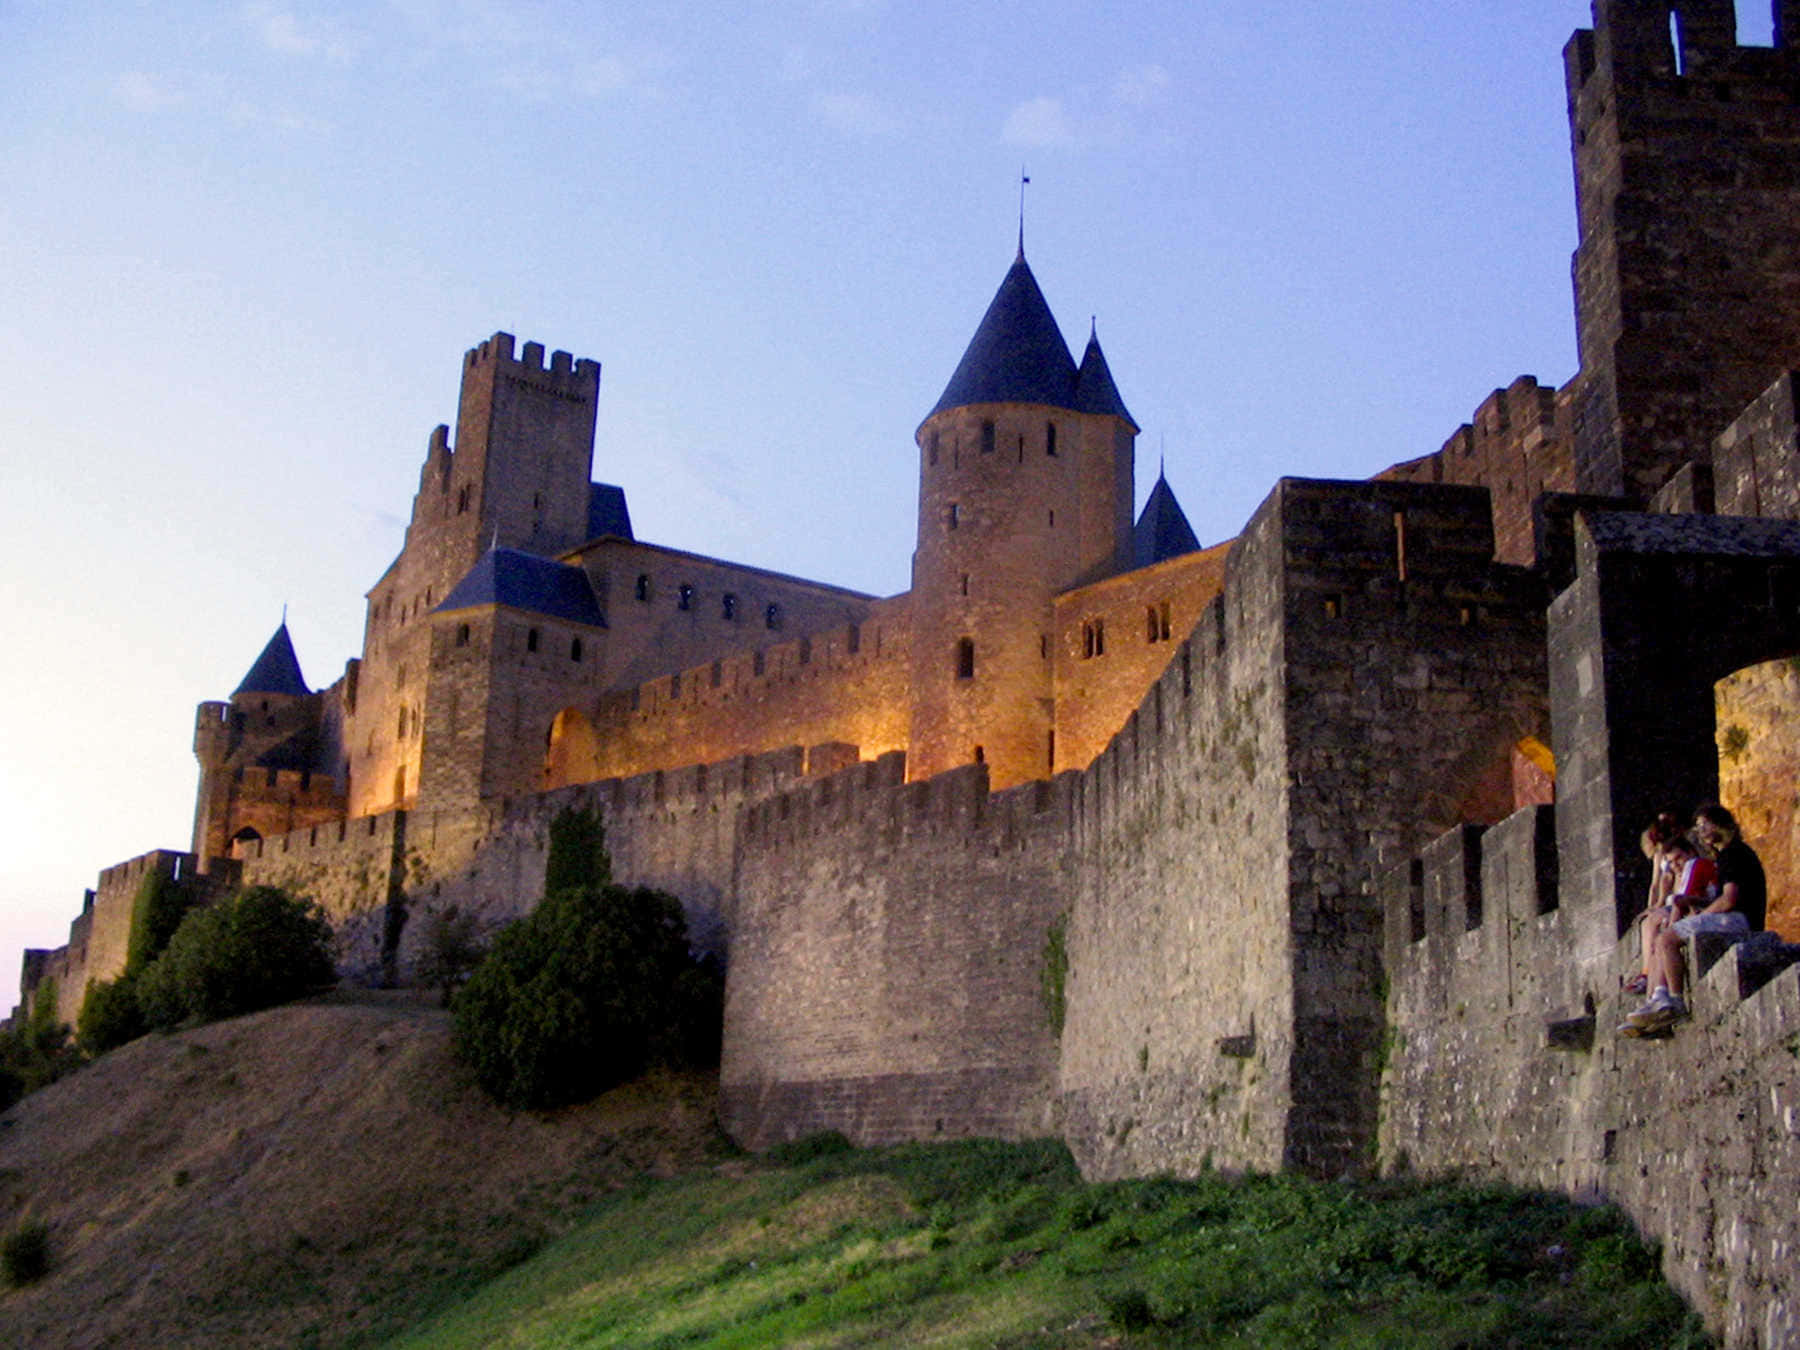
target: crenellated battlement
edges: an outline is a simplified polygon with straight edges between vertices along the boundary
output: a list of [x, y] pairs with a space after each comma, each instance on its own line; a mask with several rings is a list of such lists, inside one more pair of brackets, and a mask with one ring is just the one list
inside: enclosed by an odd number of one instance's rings
[[592, 398], [598, 391], [601, 368], [599, 362], [589, 359], [575, 360], [568, 351], [554, 350], [546, 368], [544, 344], [528, 340], [515, 359], [515, 336], [505, 332], [496, 332], [493, 336], [468, 351], [465, 356], [465, 373], [471, 373], [488, 368], [518, 378], [531, 385], [564, 394], [572, 394]]

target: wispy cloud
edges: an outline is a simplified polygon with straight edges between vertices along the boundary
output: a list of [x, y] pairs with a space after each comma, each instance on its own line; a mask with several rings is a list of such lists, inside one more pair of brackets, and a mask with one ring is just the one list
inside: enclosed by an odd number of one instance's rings
[[1148, 64], [1122, 71], [1114, 83], [1113, 96], [1117, 102], [1133, 109], [1145, 109], [1162, 102], [1166, 97], [1171, 82], [1168, 71], [1160, 64]]
[[1060, 99], [1042, 95], [1013, 107], [1002, 128], [1002, 139], [1005, 143], [1031, 148], [1052, 148], [1069, 146], [1076, 143], [1075, 131]]
[[899, 135], [905, 129], [903, 120], [878, 100], [868, 95], [838, 92], [815, 95], [812, 101], [813, 110], [830, 127], [841, 134], [861, 138], [887, 138]]
[[290, 10], [260, 2], [247, 5], [243, 12], [245, 20], [265, 47], [280, 54], [308, 58], [318, 57], [337, 65], [348, 65], [353, 60], [355, 43], [350, 35], [333, 21], [322, 19], [302, 19]]
[[122, 73], [115, 82], [113, 88], [114, 96], [129, 109], [139, 112], [155, 112], [178, 105], [184, 101], [185, 95], [179, 91], [171, 88], [160, 78], [140, 71]]

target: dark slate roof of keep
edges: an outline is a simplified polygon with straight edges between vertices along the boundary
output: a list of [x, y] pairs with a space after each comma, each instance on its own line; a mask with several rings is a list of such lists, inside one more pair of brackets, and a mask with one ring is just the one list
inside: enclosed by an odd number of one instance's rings
[[284, 620], [269, 641], [233, 694], [264, 693], [304, 696], [310, 693], [301, 672]]
[[1139, 428], [1124, 405], [1099, 344], [1096, 333], [1091, 332], [1077, 376], [1076, 391], [1076, 403], [1079, 411], [1117, 416], [1131, 425], [1135, 431]]
[[1076, 409], [1074, 394], [1076, 367], [1059, 328], [1027, 263], [1021, 252], [1006, 275], [932, 413], [977, 403], [1024, 402]]
[[585, 571], [547, 558], [507, 548], [493, 548], [475, 564], [434, 612], [444, 612], [495, 604], [599, 628], [606, 626]]
[[1117, 415], [1136, 427], [1125, 408], [1095, 337], [1091, 336], [1080, 368], [1075, 364], [1056, 321], [1021, 251], [1003, 280], [944, 391], [928, 417], [949, 409], [983, 403], [1035, 403], [1074, 411]]
[[592, 539], [610, 535], [629, 540], [634, 539], [625, 493], [621, 486], [591, 482], [589, 486], [589, 499], [587, 537]]
[[1143, 567], [1198, 550], [1201, 546], [1165, 477], [1160, 475], [1133, 530], [1134, 566]]

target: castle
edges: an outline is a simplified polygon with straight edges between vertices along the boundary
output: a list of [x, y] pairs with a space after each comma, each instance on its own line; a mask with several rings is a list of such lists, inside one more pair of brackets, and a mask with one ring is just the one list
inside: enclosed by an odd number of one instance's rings
[[1695, 1020], [1663, 1044], [1612, 1040], [1648, 870], [1636, 834], [1656, 810], [1724, 795], [1771, 866], [1771, 926], [1800, 937], [1793, 814], [1800, 604], [1800, 35], [1800, 0], [1778, 0], [1773, 48], [1738, 47], [1732, 0], [1602, 0], [1564, 50], [1581, 236], [1573, 267], [1581, 370], [1559, 389], [1525, 377], [1494, 393], [1440, 449], [1366, 482], [1280, 481], [1233, 542], [1201, 550], [1165, 481], [1132, 521], [1134, 424], [1095, 337], [1075, 361], [1020, 251], [916, 439], [921, 487], [911, 590], [883, 599], [636, 541], [622, 490], [590, 482], [600, 367], [499, 333], [466, 355], [455, 435], [432, 433], [402, 553], [370, 590], [363, 652], [327, 690], [308, 689], [283, 628], [230, 699], [199, 707], [200, 779], [192, 851], [152, 853], [104, 872], [63, 950], [26, 953], [25, 990], [72, 1017], [87, 982], [122, 968], [132, 894], [149, 868], [287, 885], [326, 906], [349, 978], [405, 978], [425, 915], [452, 906], [500, 921], [538, 894], [549, 818], [571, 804], [603, 813], [618, 875], [680, 894], [700, 938], [729, 956], [720, 1110], [728, 1131], [752, 1148], [828, 1127], [860, 1141], [1060, 1133], [1090, 1177], [1223, 1167], [1458, 1170], [1614, 1198], [1665, 1241], [1668, 1272], [1735, 1346], [1800, 1344], [1800, 950], [1772, 938], [1696, 952]]

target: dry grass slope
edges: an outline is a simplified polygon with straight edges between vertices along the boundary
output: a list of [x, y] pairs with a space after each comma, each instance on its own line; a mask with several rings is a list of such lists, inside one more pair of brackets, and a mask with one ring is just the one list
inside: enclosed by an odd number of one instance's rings
[[0, 1295], [0, 1344], [80, 1347], [335, 1346], [371, 1343], [531, 1253], [598, 1195], [644, 1173], [670, 1174], [705, 1162], [718, 1145], [711, 1078], [669, 1075], [627, 1086], [585, 1106], [542, 1114], [512, 1114], [490, 1104], [450, 1055], [448, 1016], [405, 995], [335, 996], [131, 1044], [21, 1103], [0, 1119], [0, 1232], [30, 1218], [49, 1224], [53, 1266], [43, 1283]]

